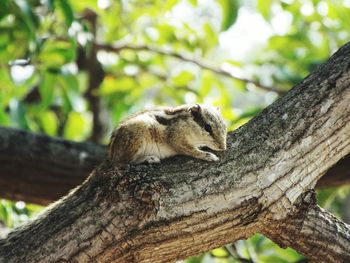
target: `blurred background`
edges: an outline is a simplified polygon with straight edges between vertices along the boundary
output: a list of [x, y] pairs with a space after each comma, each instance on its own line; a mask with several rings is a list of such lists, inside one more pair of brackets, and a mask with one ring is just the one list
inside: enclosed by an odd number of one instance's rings
[[[220, 107], [231, 131], [245, 123], [303, 79], [316, 67], [350, 39], [350, 0], [319, 1], [313, 0], [168, 0], [83, 0], [79, 1], [59, 0], [0, 0], [0, 125], [77, 141], [91, 141], [102, 144], [108, 143], [110, 133], [122, 118], [138, 110], [157, 105], [176, 105], [195, 102], [212, 104]], [[183, 261], [188, 263], [269, 262], [308, 262], [305, 258], [290, 248], [282, 249], [259, 233], [246, 240], [242, 240]], [[0, 235], [26, 221], [45, 207], [0, 198]], [[350, 186], [343, 185], [338, 187], [324, 188], [318, 191], [318, 203], [346, 222], [350, 223]]]

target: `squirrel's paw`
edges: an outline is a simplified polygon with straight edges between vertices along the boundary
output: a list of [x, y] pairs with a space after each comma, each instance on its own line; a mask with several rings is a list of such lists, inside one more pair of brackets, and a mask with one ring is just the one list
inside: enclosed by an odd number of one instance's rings
[[208, 152], [206, 154], [206, 158], [204, 158], [208, 161], [216, 161], [214, 162], [219, 161], [219, 159], [215, 154]]
[[160, 163], [160, 158], [156, 156], [148, 156], [145, 158], [145, 162], [150, 163], [148, 164], [156, 163]]

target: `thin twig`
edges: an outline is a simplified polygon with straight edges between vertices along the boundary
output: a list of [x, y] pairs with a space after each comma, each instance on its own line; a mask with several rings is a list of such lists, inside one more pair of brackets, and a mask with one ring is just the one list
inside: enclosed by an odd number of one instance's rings
[[95, 47], [98, 49], [114, 52], [119, 52], [122, 50], [126, 49], [138, 51], [148, 51], [162, 55], [167, 56], [173, 57], [184, 61], [192, 63], [200, 67], [221, 75], [235, 79], [246, 83], [250, 83], [254, 85], [259, 88], [269, 92], [274, 92], [280, 95], [284, 95], [285, 91], [280, 90], [273, 87], [267, 86], [253, 80], [241, 77], [236, 76], [230, 71], [221, 67], [216, 67], [202, 60], [197, 59], [184, 54], [182, 54], [169, 50], [162, 48], [145, 45], [138, 45], [124, 44], [126, 43], [112, 45], [95, 43]]
[[[111, 45], [107, 44], [94, 43], [94, 47], [97, 49], [102, 50], [114, 52], [119, 52], [122, 50], [126, 49], [138, 51], [147, 51], [155, 53], [162, 55], [176, 58], [180, 60], [192, 63], [204, 69], [208, 70], [217, 74], [225, 76], [245, 83], [249, 83], [259, 88], [268, 92], [274, 92], [281, 96], [287, 92], [273, 87], [262, 84], [257, 81], [250, 79], [242, 77], [237, 76], [232, 72], [222, 67], [216, 67], [205, 61], [200, 59], [194, 58], [188, 55], [178, 53], [171, 50], [166, 49], [152, 46], [144, 45], [135, 45], [123, 43], [121, 44], [115, 44]], [[9, 66], [15, 65], [19, 65], [24, 66], [30, 64], [29, 61], [13, 61]]]
[[[142, 67], [142, 73], [147, 73], [152, 75], [156, 77], [162, 81], [167, 82], [169, 77], [164, 74], [157, 72], [153, 70], [151, 70], [145, 67]], [[199, 92], [194, 89], [191, 88], [187, 86], [182, 86], [176, 86], [177, 89], [179, 89], [193, 93], [198, 96], [199, 94]]]

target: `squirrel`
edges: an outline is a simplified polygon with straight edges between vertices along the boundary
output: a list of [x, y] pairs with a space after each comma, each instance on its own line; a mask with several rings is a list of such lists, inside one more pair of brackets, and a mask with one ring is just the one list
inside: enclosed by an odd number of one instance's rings
[[196, 104], [192, 105], [183, 105], [175, 107], [157, 107], [139, 112], [122, 121], [119, 126], [113, 131], [110, 142], [108, 146], [109, 159], [121, 164], [158, 163], [165, 158], [181, 154], [208, 161], [217, 161], [220, 159], [214, 154], [201, 148], [206, 147], [216, 151], [221, 151], [226, 150], [226, 125], [220, 114], [219, 109], [205, 105]]

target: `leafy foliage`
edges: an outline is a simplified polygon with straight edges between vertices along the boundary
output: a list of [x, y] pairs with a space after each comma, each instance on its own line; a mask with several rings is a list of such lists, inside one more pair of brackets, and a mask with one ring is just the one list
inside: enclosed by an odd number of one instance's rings
[[31, 217], [35, 215], [40, 211], [42, 210], [42, 207], [37, 205], [31, 204], [25, 204], [25, 203], [21, 201], [17, 202], [14, 202], [6, 200], [0, 200], [0, 218], [6, 226], [12, 228], [17, 226], [25, 222]]
[[[173, 105], [196, 102], [213, 104], [221, 107], [222, 113], [232, 130], [245, 123], [278, 97], [278, 93], [269, 92], [251, 82], [259, 83], [279, 91], [286, 91], [302, 79], [312, 70], [349, 39], [349, 0], [322, 1], [306, 0], [264, 0], [249, 1], [229, 0], [171, 0], [123, 1], [97, 0], [72, 1], [66, 0], [1, 0], [0, 5], [0, 125], [16, 127], [22, 129], [82, 141], [92, 139], [105, 144], [113, 127], [124, 117], [142, 108], [160, 104]], [[256, 235], [251, 238], [187, 260], [187, 262], [296, 262], [303, 258], [291, 249], [282, 250], [261, 235]], [[0, 219], [11, 227], [17, 225], [38, 210], [37, 206], [19, 204], [3, 200], [0, 204]], [[349, 195], [348, 188], [320, 191], [319, 202], [342, 217], [344, 198]], [[94, 136], [94, 124], [103, 129], [102, 136]], [[243, 81], [235, 77], [247, 79]]]

